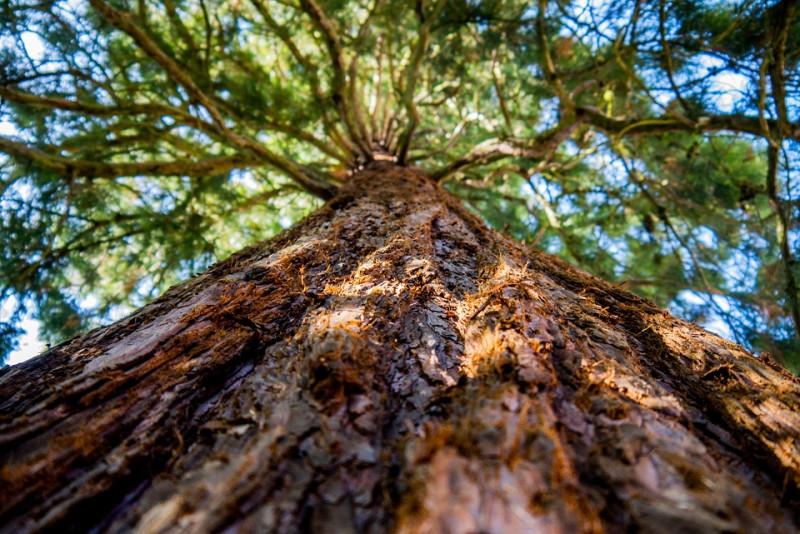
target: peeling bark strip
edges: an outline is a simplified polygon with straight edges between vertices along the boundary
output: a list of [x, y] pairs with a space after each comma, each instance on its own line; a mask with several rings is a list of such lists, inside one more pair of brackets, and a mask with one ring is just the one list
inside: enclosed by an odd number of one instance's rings
[[492, 231], [426, 178], [405, 168], [377, 162], [358, 174], [327, 206], [276, 239], [241, 252], [180, 286], [125, 320], [52, 349], [43, 357], [0, 371], [0, 532], [419, 532], [423, 533], [528, 532], [797, 532], [800, 469], [800, 384], [782, 369], [545, 254], [533, 252]]

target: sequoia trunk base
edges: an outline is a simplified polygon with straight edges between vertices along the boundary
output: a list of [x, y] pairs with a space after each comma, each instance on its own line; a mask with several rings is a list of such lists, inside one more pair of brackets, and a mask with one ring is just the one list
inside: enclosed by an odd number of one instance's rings
[[797, 532], [800, 461], [800, 385], [786, 370], [547, 255], [529, 250], [490, 230], [421, 174], [382, 163], [359, 173], [325, 208], [270, 242], [245, 250], [180, 286], [125, 320], [52, 349], [41, 358], [0, 371], [0, 532], [353, 532], [490, 533], [513, 532]]

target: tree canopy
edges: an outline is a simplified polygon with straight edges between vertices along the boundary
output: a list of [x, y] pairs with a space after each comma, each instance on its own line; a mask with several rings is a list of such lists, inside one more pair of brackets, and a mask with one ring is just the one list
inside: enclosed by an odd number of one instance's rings
[[420, 168], [496, 228], [650, 298], [678, 314], [713, 327], [756, 351], [767, 351], [796, 371], [800, 365], [798, 281], [800, 126], [800, 20], [795, 2], [670, 0], [653, 1], [387, 0], [3, 0], [0, 9], [0, 237], [0, 299], [4, 302], [0, 336], [2, 353], [13, 351], [23, 315], [36, 315], [47, 340], [55, 343], [95, 323], [115, 318], [237, 249], [284, 229], [327, 199], [356, 169], [378, 158]]

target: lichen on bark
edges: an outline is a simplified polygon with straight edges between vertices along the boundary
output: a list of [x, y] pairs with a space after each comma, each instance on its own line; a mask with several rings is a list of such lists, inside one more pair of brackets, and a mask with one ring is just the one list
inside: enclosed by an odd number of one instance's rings
[[797, 503], [800, 480], [800, 384], [786, 371], [548, 255], [525, 248], [490, 229], [422, 174], [387, 163], [376, 163], [354, 176], [325, 207], [272, 241], [253, 246], [179, 286], [125, 320], [60, 345], [39, 358], [0, 372], [0, 532], [452, 532], [792, 532], [798, 529]]

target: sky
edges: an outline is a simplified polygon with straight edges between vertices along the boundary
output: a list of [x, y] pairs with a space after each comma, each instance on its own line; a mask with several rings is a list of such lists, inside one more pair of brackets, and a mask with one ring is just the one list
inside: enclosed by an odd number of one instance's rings
[[23, 362], [40, 354], [46, 349], [46, 345], [40, 341], [38, 336], [39, 326], [39, 322], [29, 317], [21, 321], [19, 325], [25, 332], [19, 341], [19, 348], [11, 353], [6, 363], [9, 365], [14, 365]]

